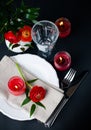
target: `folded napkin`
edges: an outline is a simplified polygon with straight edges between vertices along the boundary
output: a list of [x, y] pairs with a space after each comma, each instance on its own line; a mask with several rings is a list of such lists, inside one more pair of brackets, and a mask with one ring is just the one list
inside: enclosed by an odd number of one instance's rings
[[[26, 96], [25, 94], [19, 96], [15, 96], [13, 95], [9, 92], [7, 84], [8, 84], [9, 79], [13, 76], [20, 76], [14, 61], [10, 58], [8, 56], [4, 56], [1, 61], [0, 64], [0, 99], [4, 98], [2, 99], [4, 100], [13, 107], [15, 107], [17, 109], [23, 110], [26, 114], [30, 113], [30, 111], [31, 105], [35, 102], [32, 102], [32, 101], [25, 105], [21, 107], [21, 105]], [[40, 102], [47, 108], [45, 109], [37, 105], [37, 107], [34, 113], [30, 119], [33, 118], [34, 120], [34, 118], [44, 123], [45, 123], [54, 111], [62, 99], [64, 95], [62, 90], [57, 88], [57, 89], [50, 85], [39, 79], [37, 81], [32, 84], [35, 85], [43, 86], [47, 91], [45, 98]], [[26, 79], [27, 80], [31, 79], [35, 79], [36, 78], [33, 74], [29, 73], [21, 66], [21, 68]]]

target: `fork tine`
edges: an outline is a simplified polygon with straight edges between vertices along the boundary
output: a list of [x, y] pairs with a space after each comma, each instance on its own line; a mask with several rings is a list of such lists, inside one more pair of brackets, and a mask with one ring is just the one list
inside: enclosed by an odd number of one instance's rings
[[68, 72], [64, 78], [64, 79], [69, 80], [70, 80], [71, 76], [72, 74], [73, 76], [73, 69], [71, 68]]
[[70, 77], [70, 83], [72, 81], [76, 73], [76, 71], [74, 70], [72, 70], [72, 73]]
[[75, 75], [76, 72], [77, 71], [71, 68], [68, 72], [64, 78], [66, 80], [70, 81], [71, 80], [72, 81]]
[[72, 71], [75, 71], [71, 68], [70, 68], [65, 77], [69, 76], [70, 75]]
[[69, 78], [69, 75], [72, 70], [72, 67], [65, 76], [64, 78], [65, 80], [68, 76]]
[[71, 69], [69, 74], [67, 78], [70, 82], [71, 79], [72, 82], [72, 78], [73, 79], [76, 72], [75, 70]]
[[61, 86], [62, 84], [62, 89], [63, 87], [64, 86], [69, 87], [70, 84], [74, 78], [75, 74], [76, 74], [76, 70], [75, 70], [71, 68], [70, 69], [69, 71], [68, 71], [66, 75], [62, 81]]

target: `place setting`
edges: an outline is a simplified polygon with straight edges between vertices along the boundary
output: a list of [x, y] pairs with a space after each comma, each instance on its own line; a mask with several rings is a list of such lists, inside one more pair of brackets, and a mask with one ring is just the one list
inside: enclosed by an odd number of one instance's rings
[[[81, 77], [74, 85], [72, 84], [75, 79], [77, 72], [77, 70], [73, 69], [71, 65], [72, 65], [72, 57], [70, 53], [66, 50], [62, 50], [57, 52], [54, 56], [52, 60], [53, 60], [53, 64], [51, 65], [48, 61], [50, 60], [52, 53], [53, 49], [54, 49], [57, 42], [58, 38], [65, 38], [69, 36], [71, 32], [71, 23], [69, 19], [65, 17], [58, 18], [55, 22], [54, 22], [47, 20], [43, 20], [37, 21], [36, 19], [38, 15], [39, 8], [35, 8], [35, 10], [32, 15], [33, 15], [35, 19], [32, 19], [25, 17], [24, 20], [27, 19], [32, 24], [27, 24], [23, 23], [23, 19], [17, 18], [16, 22], [15, 20], [11, 18], [9, 22], [11, 23], [9, 25], [5, 23], [6, 28], [2, 28], [2, 32], [4, 34], [4, 38], [6, 46], [8, 50], [14, 52], [15, 55], [11, 56], [4, 55], [1, 60], [0, 63], [0, 112], [1, 112], [5, 115], [14, 120], [22, 121], [35, 119], [39, 121], [45, 125], [45, 127], [51, 127], [55, 121], [59, 114], [62, 109], [76, 90], [81, 82], [83, 78], [87, 73], [87, 72], [82, 75]], [[27, 53], [26, 51], [30, 48], [33, 48], [32, 43], [36, 45], [37, 49], [37, 50], [36, 54]], [[61, 85], [59, 84], [60, 80], [57, 74], [57, 71], [62, 72], [67, 72], [62, 81], [61, 80]], [[26, 8], [27, 13], [28, 11], [28, 16], [30, 16], [30, 12], [33, 11], [32, 8]], [[17, 24], [16, 29], [13, 25]], [[12, 30], [10, 29], [10, 25], [12, 25]], [[20, 15], [21, 17], [21, 13], [20, 11]], [[37, 14], [36, 16], [34, 15]]]
[[[23, 75], [22, 73], [20, 76], [18, 71], [19, 71], [15, 65], [16, 62], [15, 62], [10, 58], [7, 56], [6, 56], [1, 60], [0, 65], [1, 69], [2, 68], [0, 71], [1, 77], [0, 86], [3, 86], [0, 89], [0, 98], [4, 104], [3, 105], [7, 106], [8, 109], [5, 111], [4, 111], [6, 107], [3, 107], [2, 112], [5, 113], [6, 111], [6, 115], [14, 119], [21, 120], [30, 120], [34, 118], [41, 121], [41, 122], [45, 123], [45, 122], [54, 110], [59, 103], [62, 98], [64, 94], [63, 95], [63, 90], [60, 89], [56, 87], [55, 84], [57, 85], [56, 83], [52, 85], [49, 83], [45, 82], [40, 79], [38, 79], [40, 77], [36, 77], [32, 74], [27, 71], [24, 72], [24, 68], [23, 70], [22, 68], [24, 75], [23, 79], [21, 75]], [[25, 82], [25, 77], [27, 81], [28, 80], [32, 80], [37, 79], [37, 81], [36, 80], [33, 84], [33, 86], [37, 87], [38, 86], [44, 90], [46, 90], [46, 97], [44, 93], [45, 99], [44, 97], [43, 103], [46, 108], [46, 109], [40, 107], [43, 106], [43, 105], [37, 106], [36, 110], [33, 116], [31, 118], [29, 115], [30, 107], [32, 103], [36, 104], [36, 102], [35, 101], [31, 101], [28, 105], [25, 105], [25, 108], [21, 107], [21, 105], [26, 96], [25, 91], [26, 83], [27, 85], [27, 87], [29, 83], [27, 84], [26, 80]], [[23, 113], [28, 118], [22, 118], [21, 113]], [[13, 110], [14, 108], [18, 110], [15, 111], [18, 112], [13, 114]], [[11, 110], [9, 114], [8, 111], [9, 108]], [[32, 90], [34, 88], [31, 88], [31, 92]], [[44, 114], [42, 113], [45, 113], [45, 116], [43, 116]], [[7, 70], [7, 66], [9, 66], [8, 68]], [[39, 98], [41, 95], [37, 98], [39, 99]], [[53, 99], [53, 95], [55, 95], [54, 97]], [[6, 75], [3, 74], [6, 73]], [[54, 75], [55, 77], [55, 72]], [[39, 94], [38, 92], [37, 94]], [[35, 95], [34, 93], [33, 95]], [[40, 104], [42, 104], [41, 102]], [[16, 113], [16, 117], [15, 115]], [[35, 114], [35, 118], [34, 116]], [[19, 117], [20, 115], [20, 119]], [[54, 87], [55, 86], [55, 89]], [[38, 109], [40, 110], [37, 110]]]
[[[15, 120], [21, 120], [19, 121], [36, 119], [38, 120], [46, 125], [50, 117], [54, 112], [58, 105], [60, 103], [64, 96], [64, 90], [59, 88], [59, 80], [56, 71], [52, 65], [48, 62], [47, 63], [46, 59], [50, 54], [51, 56], [51, 52], [58, 38], [59, 34], [58, 28], [57, 27], [53, 22], [45, 20], [47, 21], [38, 22], [38, 31], [35, 31], [37, 23], [33, 26], [31, 34], [34, 41], [34, 36], [36, 37], [35, 40], [38, 40], [40, 46], [38, 46], [39, 51], [38, 54], [43, 51], [43, 53], [41, 53], [45, 58], [41, 57], [40, 55], [36, 55], [27, 53], [21, 54], [17, 54], [14, 56], [10, 56], [10, 57], [6, 55], [1, 59], [0, 64], [0, 79], [1, 77], [0, 84], [0, 104], [4, 104], [0, 106], [0, 111], [7, 116]], [[63, 58], [63, 63], [65, 58], [64, 59], [61, 55], [60, 57]], [[37, 34], [36, 35], [33, 31], [37, 32]], [[41, 37], [42, 37], [44, 41], [42, 41]], [[10, 37], [11, 34], [9, 34], [9, 37]], [[42, 34], [43, 32], [43, 36], [41, 36]], [[42, 46], [44, 47], [39, 47]], [[56, 58], [55, 61], [56, 63]], [[24, 115], [23, 117], [21, 116]]]

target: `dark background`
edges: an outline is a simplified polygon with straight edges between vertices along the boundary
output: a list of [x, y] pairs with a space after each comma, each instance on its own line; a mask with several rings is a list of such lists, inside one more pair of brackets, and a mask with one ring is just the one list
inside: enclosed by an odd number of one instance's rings
[[[67, 17], [70, 21], [72, 25], [72, 27], [71, 34], [67, 37], [63, 39], [59, 38], [55, 47], [52, 54], [51, 60], [47, 61], [50, 62], [54, 68], [53, 62], [53, 58], [56, 53], [56, 52], [64, 50], [68, 51], [71, 54], [72, 58], [72, 63], [71, 67], [72, 67], [77, 70], [78, 74], [79, 73], [85, 70], [88, 70], [89, 72], [88, 76], [86, 78], [75, 93], [68, 102], [60, 113], [56, 121], [52, 127], [49, 129], [55, 130], [59, 130], [57, 129], [64, 130], [86, 130], [91, 129], [90, 121], [91, 113], [91, 5], [89, 0], [84, 1], [82, 0], [32, 0], [24, 0], [26, 1], [24, 2], [32, 7], [39, 7], [40, 11], [39, 20], [44, 20], [42, 19], [49, 20], [55, 22], [57, 18], [63, 17]], [[45, 130], [50, 128], [47, 128], [41, 123], [35, 120], [29, 121], [17, 121], [9, 118], [1, 113], [0, 114], [0, 130], [7, 130], [5, 129], [12, 130], [23, 130], [27, 129], [34, 130]], [[11, 55], [16, 55], [16, 53], [9, 51], [6, 46], [4, 42], [0, 44], [0, 60], [4, 55], [13, 56]], [[61, 80], [66, 72], [60, 72], [56, 70], [59, 78], [61, 82]], [[30, 49], [25, 52], [28, 53], [32, 54], [32, 53], [36, 54], [36, 46], [34, 49]], [[19, 0], [14, 1], [19, 5], [21, 1]]]

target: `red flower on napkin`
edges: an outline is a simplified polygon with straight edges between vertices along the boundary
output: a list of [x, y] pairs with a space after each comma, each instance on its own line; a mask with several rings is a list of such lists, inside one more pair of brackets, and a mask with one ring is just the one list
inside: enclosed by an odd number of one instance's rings
[[43, 98], [44, 100], [45, 94], [46, 96], [46, 91], [42, 86], [38, 86], [38, 85], [33, 86], [29, 83], [32, 83], [36, 81], [37, 79], [30, 80], [26, 81], [21, 69], [19, 65], [16, 63], [16, 66], [22, 78], [25, 82], [27, 87], [26, 90], [25, 94], [26, 92], [26, 97], [23, 101], [21, 105], [22, 106], [30, 102], [31, 101], [35, 102], [31, 105], [30, 112], [30, 118], [32, 116], [36, 108], [36, 105], [38, 105], [44, 108], [45, 110], [45, 106], [40, 102]]
[[30, 99], [34, 102], [39, 102], [43, 99], [44, 99], [46, 92], [46, 91], [43, 87], [39, 86], [35, 86], [31, 89], [30, 94]]

